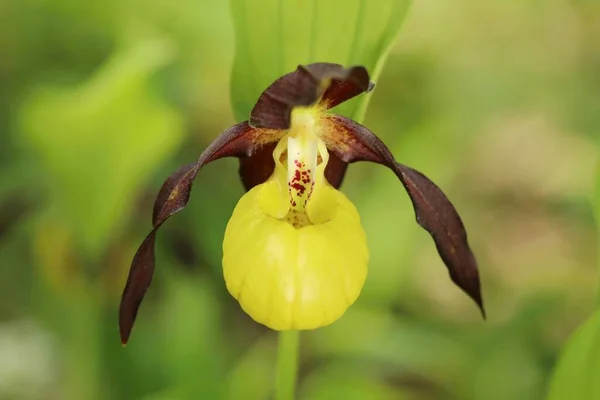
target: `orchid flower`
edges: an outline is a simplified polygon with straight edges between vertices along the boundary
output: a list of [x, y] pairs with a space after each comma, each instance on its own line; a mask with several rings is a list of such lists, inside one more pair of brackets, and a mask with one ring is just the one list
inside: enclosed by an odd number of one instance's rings
[[201, 168], [212, 161], [226, 157], [239, 157], [239, 174], [246, 191], [238, 203], [227, 226], [223, 243], [223, 272], [228, 291], [254, 320], [274, 330], [306, 330], [325, 326], [339, 319], [358, 297], [366, 280], [369, 255], [365, 234], [356, 208], [339, 189], [349, 164], [360, 161], [374, 162], [392, 170], [406, 189], [414, 207], [417, 223], [430, 233], [453, 281], [474, 300], [485, 317], [476, 261], [469, 246], [463, 223], [452, 204], [438, 187], [420, 172], [397, 162], [388, 147], [370, 130], [349, 118], [329, 112], [334, 107], [375, 87], [363, 66], [345, 68], [338, 64], [316, 63], [298, 68], [274, 81], [259, 97], [248, 120], [233, 126], [220, 134], [202, 153], [196, 162], [182, 167], [168, 178], [157, 195], [152, 218], [153, 228], [135, 254], [121, 301], [119, 319], [122, 343], [126, 343], [130, 335], [140, 304], [152, 280], [155, 265], [154, 246], [157, 232], [166, 220], [188, 204], [193, 183]]

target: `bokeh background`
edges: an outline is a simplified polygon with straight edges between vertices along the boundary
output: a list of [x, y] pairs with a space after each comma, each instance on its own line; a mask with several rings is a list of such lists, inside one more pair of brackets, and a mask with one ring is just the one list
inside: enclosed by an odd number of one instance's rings
[[[228, 218], [242, 192], [235, 160], [218, 161], [204, 168], [197, 180], [189, 207], [166, 224], [157, 241], [157, 271], [127, 348], [120, 347], [116, 310], [131, 258], [150, 226], [152, 199], [164, 179], [179, 166], [194, 160], [209, 142], [233, 122], [229, 84], [235, 41], [227, 2], [201, 0], [147, 1], [0, 0], [0, 400], [204, 399], [270, 399], [273, 381], [277, 335], [251, 321], [225, 290], [220, 265], [222, 237]], [[452, 284], [429, 236], [416, 225], [409, 199], [393, 174], [375, 165], [353, 165], [342, 188], [361, 212], [372, 254], [368, 280], [359, 301], [333, 326], [303, 334], [299, 392], [300, 399], [385, 399], [542, 400], [558, 353], [573, 330], [589, 316], [595, 306], [597, 233], [590, 203], [600, 146], [600, 3], [592, 0], [553, 0], [539, 1], [415, 0], [381, 75], [364, 122], [385, 141], [400, 161], [422, 171], [443, 188], [461, 213], [479, 262], [488, 318], [484, 323], [472, 302]]]

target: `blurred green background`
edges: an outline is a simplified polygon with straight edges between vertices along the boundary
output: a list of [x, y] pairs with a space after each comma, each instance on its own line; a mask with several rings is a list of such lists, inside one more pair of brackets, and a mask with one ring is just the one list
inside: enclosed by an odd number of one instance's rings
[[[226, 291], [220, 267], [222, 237], [228, 219], [243, 190], [237, 176], [237, 160], [221, 160], [204, 168], [198, 177], [190, 206], [164, 226], [157, 242], [157, 271], [127, 348], [120, 347], [116, 311], [131, 259], [150, 226], [152, 201], [163, 180], [179, 166], [193, 161], [215, 136], [234, 122], [229, 93], [235, 43], [228, 2], [202, 0], [148, 1], [0, 0], [0, 400], [190, 399], [267, 399], [271, 398], [277, 335], [250, 320]], [[600, 147], [600, 3], [592, 0], [554, 0], [538, 1], [415, 0], [381, 74], [364, 122], [388, 144], [399, 161], [424, 172], [446, 192], [462, 215], [479, 262], [488, 318], [484, 323], [472, 302], [452, 284], [428, 234], [417, 226], [409, 199], [393, 174], [377, 165], [352, 165], [342, 189], [359, 208], [371, 250], [370, 272], [362, 296], [333, 326], [302, 334], [299, 399], [377, 399], [542, 400], [560, 350], [574, 329], [589, 316], [595, 307], [597, 231], [590, 202]]]

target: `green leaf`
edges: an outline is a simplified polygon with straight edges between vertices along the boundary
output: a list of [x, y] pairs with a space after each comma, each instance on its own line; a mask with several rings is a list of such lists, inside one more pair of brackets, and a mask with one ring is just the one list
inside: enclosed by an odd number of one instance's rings
[[[235, 116], [238, 121], [246, 120], [260, 93], [277, 78], [295, 69], [298, 65], [316, 62], [335, 62], [346, 66], [359, 64], [365, 66], [371, 74], [373, 82], [377, 80], [386, 57], [403, 22], [411, 0], [379, 0], [376, 4], [365, 0], [294, 1], [290, 0], [265, 0], [258, 7], [253, 0], [231, 0], [231, 4], [236, 42], [236, 51], [232, 75], [231, 98]], [[340, 106], [336, 111], [356, 120], [362, 120], [369, 96], [362, 95]]]
[[[580, 399], [600, 399], [600, 382], [597, 378], [600, 370], [600, 309], [599, 309], [575, 332], [564, 347], [556, 367], [551, 381], [547, 400]], [[597, 229], [600, 229], [600, 163], [597, 169], [595, 187], [592, 197], [592, 203]], [[600, 296], [597, 305], [600, 307]]]
[[81, 246], [94, 257], [105, 247], [111, 235], [117, 235], [126, 222], [139, 190], [151, 176], [151, 172], [175, 150], [183, 138], [182, 121], [179, 113], [161, 99], [151, 90], [150, 77], [171, 59], [172, 51], [167, 42], [151, 41], [114, 55], [86, 82], [73, 88], [45, 87], [36, 88], [20, 110], [20, 130], [25, 143], [36, 155], [40, 166], [39, 179], [50, 188], [52, 210], [75, 232]]
[[598, 377], [600, 369], [600, 312], [596, 312], [593, 316], [578, 329], [566, 345], [560, 357], [551, 382], [547, 400], [582, 399], [600, 399], [600, 381]]

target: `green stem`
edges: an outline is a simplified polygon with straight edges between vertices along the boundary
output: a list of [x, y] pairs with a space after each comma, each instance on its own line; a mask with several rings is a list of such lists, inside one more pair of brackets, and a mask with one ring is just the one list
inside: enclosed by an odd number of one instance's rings
[[298, 366], [299, 342], [300, 332], [295, 330], [279, 331], [278, 342], [277, 365], [275, 391], [275, 400], [293, 400], [295, 396]]

